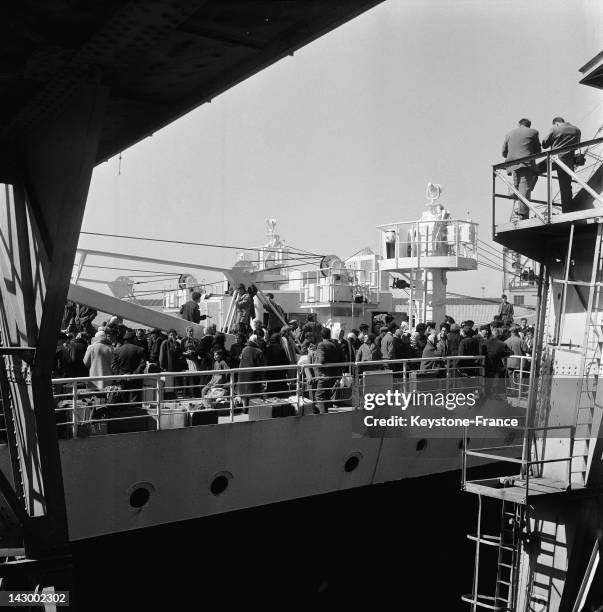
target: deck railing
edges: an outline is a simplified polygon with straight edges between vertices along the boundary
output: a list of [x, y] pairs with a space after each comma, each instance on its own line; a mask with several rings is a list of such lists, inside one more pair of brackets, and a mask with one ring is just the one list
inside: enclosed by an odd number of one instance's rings
[[288, 416], [300, 417], [318, 412], [361, 409], [366, 386], [374, 383], [374, 374], [389, 374], [391, 381], [389, 388], [407, 392], [416, 384], [417, 379], [428, 378], [442, 391], [451, 392], [479, 388], [483, 385], [484, 357], [443, 357], [438, 367], [421, 368], [425, 362], [433, 362], [433, 358], [385, 360], [320, 365], [316, 364], [284, 365], [255, 368], [157, 373], [113, 376], [53, 379], [58, 435], [63, 438], [83, 437], [152, 429], [171, 429], [195, 425], [205, 425]]
[[[535, 218], [543, 224], [549, 224], [561, 205], [557, 199], [553, 181], [559, 180], [553, 171], [564, 172], [572, 179], [572, 185], [577, 185], [591, 196], [596, 202], [598, 206], [603, 206], [603, 197], [587, 183], [600, 166], [603, 160], [598, 149], [603, 143], [603, 137], [546, 151], [521, 158], [493, 165], [492, 184], [492, 232], [496, 235], [497, 219], [503, 219], [507, 222], [514, 220], [514, 207], [506, 205], [502, 214], [500, 214], [500, 200], [520, 201], [528, 207], [530, 217]], [[527, 200], [514, 186], [510, 169], [520, 163], [528, 163], [532, 165], [536, 176], [544, 179], [546, 193], [540, 197], [531, 197]], [[574, 169], [570, 168], [560, 157], [572, 151], [577, 153], [582, 152], [588, 160], [593, 162]], [[503, 184], [508, 188], [508, 193], [501, 193], [497, 191], [498, 182]], [[538, 180], [535, 186], [540, 187]]]

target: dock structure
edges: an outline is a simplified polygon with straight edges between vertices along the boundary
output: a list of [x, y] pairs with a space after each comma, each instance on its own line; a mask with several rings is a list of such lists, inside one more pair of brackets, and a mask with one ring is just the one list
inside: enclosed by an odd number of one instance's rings
[[[476, 544], [472, 592], [462, 597], [473, 612], [479, 609], [522, 612], [532, 610], [577, 612], [598, 609], [603, 599], [603, 563], [601, 557], [603, 542], [603, 384], [601, 375], [603, 344], [603, 193], [603, 160], [598, 156], [587, 177], [559, 158], [569, 152], [588, 152], [601, 145], [602, 137], [531, 156], [545, 170], [542, 174], [546, 195], [540, 200], [526, 200], [513, 186], [507, 176], [507, 162], [493, 166], [493, 240], [539, 264], [536, 336], [527, 391], [519, 404], [523, 409], [523, 442], [509, 455], [512, 447], [464, 448], [465, 457], [490, 457], [518, 466], [517, 475], [476, 481], [468, 480], [464, 471], [462, 488], [478, 497], [477, 530], [467, 537]], [[564, 202], [563, 213], [555, 196], [557, 172], [565, 172], [571, 177], [573, 188], [571, 206]], [[500, 517], [500, 534], [483, 534], [484, 514], [497, 506]], [[508, 220], [512, 207], [508, 199], [522, 200], [530, 210], [529, 218]], [[602, 88], [603, 78], [599, 62], [589, 66], [590, 77], [583, 82]], [[501, 183], [507, 186], [511, 195], [498, 191]]]

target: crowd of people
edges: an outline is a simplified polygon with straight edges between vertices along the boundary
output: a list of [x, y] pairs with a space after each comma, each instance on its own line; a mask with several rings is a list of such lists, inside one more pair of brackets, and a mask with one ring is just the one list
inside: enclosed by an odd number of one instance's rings
[[[351, 374], [351, 364], [356, 363], [363, 369], [380, 369], [382, 360], [414, 360], [406, 364], [406, 369], [445, 374], [445, 361], [461, 374], [482, 373], [482, 356], [486, 377], [501, 378], [506, 371], [520, 368], [520, 356], [531, 354], [534, 331], [523, 318], [518, 324], [513, 324], [513, 309], [504, 295], [498, 313], [491, 322], [479, 325], [472, 321], [457, 323], [450, 316], [438, 324], [434, 322], [418, 323], [413, 329], [404, 314], [398, 323], [392, 315], [382, 315], [349, 331], [340, 330], [334, 336], [330, 325], [319, 322], [315, 314], [309, 314], [303, 324], [296, 320], [287, 321], [285, 313], [269, 293], [266, 298], [277, 305], [264, 322], [258, 319], [244, 321], [238, 328], [235, 342], [226, 347], [226, 334], [217, 330], [215, 324], [209, 324], [201, 338], [195, 338], [193, 326], [187, 327], [185, 336], [180, 338], [174, 329], [166, 331], [127, 328], [118, 316], [110, 317], [91, 333], [87, 322], [75, 322], [60, 334], [54, 365], [54, 378], [87, 377], [106, 377], [146, 373], [166, 373], [166, 399], [178, 395], [203, 398], [230, 383], [228, 369], [243, 368], [236, 376], [236, 392], [243, 407], [248, 406], [250, 398], [264, 394], [276, 398], [290, 395], [295, 376], [292, 370], [253, 370], [265, 366], [303, 365], [306, 381], [319, 411], [325, 412], [336, 391], [336, 387], [346, 373]], [[182, 317], [193, 323], [200, 322], [199, 293], [193, 293], [190, 300], [181, 308]], [[111, 380], [101, 379], [90, 383], [100, 390], [111, 384]], [[131, 393], [129, 402], [141, 401], [137, 390]], [[177, 376], [183, 371], [199, 372], [199, 375]], [[401, 371], [402, 365], [387, 364], [393, 371]], [[453, 360], [456, 356], [476, 359]], [[241, 289], [240, 295], [250, 295]]]

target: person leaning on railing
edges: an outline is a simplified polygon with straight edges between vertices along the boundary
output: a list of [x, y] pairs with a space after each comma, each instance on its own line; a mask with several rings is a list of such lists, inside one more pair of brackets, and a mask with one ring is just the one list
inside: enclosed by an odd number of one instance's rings
[[327, 367], [331, 364], [338, 363], [340, 357], [338, 349], [331, 339], [331, 330], [328, 328], [323, 328], [321, 332], [322, 340], [317, 347], [315, 359], [315, 363], [321, 366], [318, 370], [318, 381], [316, 389], [316, 395], [317, 406], [320, 413], [324, 413], [328, 412], [328, 401], [332, 394], [333, 389], [338, 377], [341, 373], [340, 368], [334, 367]]
[[[555, 117], [552, 122], [552, 127], [547, 136], [542, 142], [543, 149], [555, 149], [579, 143], [581, 139], [581, 131], [575, 126], [566, 121], [561, 117]], [[556, 164], [552, 165], [557, 172], [562, 208], [563, 213], [570, 212], [573, 197], [572, 192], [572, 177]], [[567, 165], [573, 172], [575, 161], [575, 150], [570, 150], [560, 155], [558, 160]], [[546, 171], [546, 160], [544, 164], [541, 162], [538, 167], [539, 171]]]
[[[542, 152], [541, 151], [538, 131], [531, 127], [531, 120], [523, 118], [518, 121], [518, 126], [505, 135], [502, 151], [502, 155], [508, 162]], [[507, 173], [512, 175], [514, 187], [526, 200], [530, 200], [532, 190], [538, 176], [535, 171], [535, 162], [531, 160], [514, 164], [507, 167]], [[518, 219], [527, 219], [529, 215], [529, 207], [514, 195], [516, 202], [516, 212]]]

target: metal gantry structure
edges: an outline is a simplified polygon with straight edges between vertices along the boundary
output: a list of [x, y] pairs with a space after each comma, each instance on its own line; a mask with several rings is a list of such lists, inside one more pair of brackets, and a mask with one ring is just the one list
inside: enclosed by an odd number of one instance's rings
[[[473, 612], [479, 609], [520, 612], [534, 610], [582, 612], [603, 604], [603, 574], [599, 564], [602, 543], [603, 463], [603, 424], [601, 363], [603, 343], [603, 203], [600, 166], [585, 179], [559, 160], [559, 154], [600, 144], [601, 138], [530, 157], [535, 160], [546, 158], [547, 199], [540, 202], [523, 198], [506, 178], [506, 163], [493, 166], [493, 238], [497, 242], [540, 263], [536, 335], [529, 370], [528, 392], [519, 396], [515, 405], [522, 409], [522, 444], [473, 449], [465, 445], [464, 455], [495, 458], [519, 467], [517, 475], [470, 481], [463, 472], [463, 489], [478, 496], [477, 532], [468, 536], [475, 544], [475, 560], [472, 592], [462, 597]], [[553, 189], [553, 169], [570, 174], [576, 187], [570, 211], [558, 212]], [[496, 207], [500, 198], [523, 200], [532, 213], [530, 219], [499, 222]], [[500, 532], [496, 535], [484, 534], [482, 526], [486, 499], [500, 501]], [[496, 179], [502, 179], [513, 195], [496, 193]], [[484, 593], [484, 583], [490, 581], [490, 588]]]

